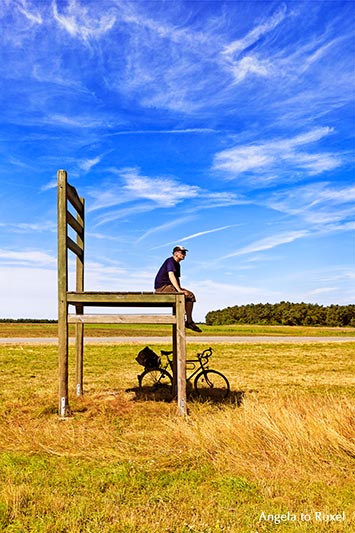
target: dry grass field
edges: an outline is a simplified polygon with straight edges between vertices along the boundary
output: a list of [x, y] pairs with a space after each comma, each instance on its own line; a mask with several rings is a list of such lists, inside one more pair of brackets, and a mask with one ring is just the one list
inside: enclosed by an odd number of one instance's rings
[[[222, 404], [201, 403], [197, 400], [189, 401], [189, 415], [186, 419], [176, 415], [176, 404], [140, 398], [135, 388], [141, 367], [134, 361], [139, 346], [127, 344], [114, 346], [90, 345], [86, 347], [85, 368], [85, 395], [78, 399], [71, 395], [72, 418], [60, 420], [57, 415], [57, 352], [55, 346], [15, 345], [0, 346], [0, 532], [97, 533], [119, 532], [130, 533], [215, 533], [219, 532], [248, 533], [269, 531], [306, 532], [355, 531], [355, 364], [353, 343], [329, 344], [215, 344], [210, 366], [228, 375], [233, 393], [230, 401]], [[188, 343], [189, 356], [205, 347]], [[244, 398], [240, 406], [236, 400], [241, 392]], [[75, 387], [71, 363], [71, 390]]]

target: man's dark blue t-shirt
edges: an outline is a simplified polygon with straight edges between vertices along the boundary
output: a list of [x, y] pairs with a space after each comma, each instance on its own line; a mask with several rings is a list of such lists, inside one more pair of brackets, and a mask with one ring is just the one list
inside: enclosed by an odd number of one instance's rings
[[154, 286], [155, 290], [167, 284], [171, 284], [169, 277], [168, 272], [173, 272], [178, 280], [179, 282], [180, 274], [180, 265], [173, 257], [169, 257], [169, 258], [165, 260], [158, 272], [156, 276]]

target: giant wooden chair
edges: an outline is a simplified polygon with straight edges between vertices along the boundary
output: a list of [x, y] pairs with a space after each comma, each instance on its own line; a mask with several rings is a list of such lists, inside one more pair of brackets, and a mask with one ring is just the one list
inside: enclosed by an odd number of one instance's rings
[[[66, 417], [70, 414], [68, 384], [69, 348], [68, 325], [75, 324], [76, 378], [75, 391], [78, 396], [83, 394], [84, 324], [113, 323], [148, 323], [172, 325], [172, 342], [174, 357], [174, 382], [179, 414], [186, 414], [186, 372], [185, 302], [184, 293], [166, 294], [157, 294], [153, 292], [92, 292], [84, 291], [84, 231], [85, 227], [84, 198], [80, 197], [76, 189], [68, 183], [66, 170], [58, 170], [58, 179], [58, 348], [59, 370], [59, 413], [61, 417]], [[122, 311], [114, 314], [87, 314], [85, 309], [90, 307], [141, 308], [170, 308], [170, 314], [121, 314]], [[68, 275], [68, 251], [76, 254], [75, 279], [76, 286], [74, 291], [69, 290]], [[69, 314], [70, 305], [75, 310]], [[77, 237], [72, 240], [71, 233]]]

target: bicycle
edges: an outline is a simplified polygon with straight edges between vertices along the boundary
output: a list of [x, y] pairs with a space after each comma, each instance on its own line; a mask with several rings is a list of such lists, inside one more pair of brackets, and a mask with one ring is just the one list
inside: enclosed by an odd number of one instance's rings
[[[209, 359], [212, 355], [213, 351], [211, 347], [198, 354], [197, 352], [196, 359], [186, 359], [186, 369], [192, 371], [190, 375], [186, 377], [187, 384], [191, 384], [192, 379], [194, 378], [193, 386], [196, 393], [200, 398], [218, 401], [226, 399], [230, 392], [230, 385], [228, 380], [221, 372], [208, 368]], [[166, 398], [173, 397], [173, 377], [169, 370], [173, 371], [173, 360], [170, 356], [174, 353], [170, 351], [161, 350], [161, 355], [167, 361], [163, 364], [160, 357], [159, 362], [155, 368], [145, 368], [143, 372], [137, 376], [140, 390], [145, 390], [162, 393]]]

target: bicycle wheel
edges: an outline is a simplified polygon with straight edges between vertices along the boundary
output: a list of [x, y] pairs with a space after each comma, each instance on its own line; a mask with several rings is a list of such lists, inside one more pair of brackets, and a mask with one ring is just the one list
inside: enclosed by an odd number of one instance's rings
[[228, 397], [230, 390], [230, 386], [228, 381], [226, 377], [221, 373], [217, 371], [208, 369], [204, 371], [197, 375], [194, 382], [194, 387], [200, 397], [204, 399], [209, 399], [213, 401], [219, 401], [224, 399]]
[[155, 400], [156, 399], [168, 400], [172, 399], [173, 393], [173, 379], [170, 373], [164, 369], [152, 369], [148, 370], [145, 370], [140, 379], [139, 384], [140, 390], [149, 396], [153, 396]]

